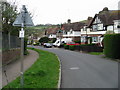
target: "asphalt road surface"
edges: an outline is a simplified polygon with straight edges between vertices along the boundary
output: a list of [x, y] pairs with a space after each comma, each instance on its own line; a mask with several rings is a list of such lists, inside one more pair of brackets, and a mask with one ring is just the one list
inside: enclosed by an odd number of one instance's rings
[[58, 56], [61, 61], [62, 69], [62, 77], [61, 88], [118, 88], [118, 63], [114, 61], [107, 59], [101, 56], [85, 54], [85, 53], [76, 52], [62, 49], [56, 48], [45, 48], [37, 46], [35, 47], [37, 48], [49, 51], [54, 53]]

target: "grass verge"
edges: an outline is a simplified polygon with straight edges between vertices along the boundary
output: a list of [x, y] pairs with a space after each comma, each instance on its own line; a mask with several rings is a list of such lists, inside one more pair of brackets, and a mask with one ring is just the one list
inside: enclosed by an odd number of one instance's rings
[[[59, 67], [60, 67], [58, 59], [56, 55], [52, 53], [45, 51], [33, 48], [28, 48], [36, 51], [39, 53], [39, 57], [35, 63], [27, 70], [24, 73], [24, 88], [57, 88], [59, 76]], [[20, 88], [20, 77], [18, 77], [18, 78], [10, 83], [6, 86], [3, 88]]]
[[104, 53], [102, 52], [91, 52], [88, 54], [95, 55], [102, 55]]

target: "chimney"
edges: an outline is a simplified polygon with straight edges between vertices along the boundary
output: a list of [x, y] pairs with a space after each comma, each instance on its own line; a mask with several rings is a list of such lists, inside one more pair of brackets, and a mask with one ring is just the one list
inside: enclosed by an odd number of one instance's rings
[[103, 11], [109, 11], [108, 7], [104, 7], [106, 8], [103, 8]]
[[70, 24], [71, 23], [71, 19], [68, 19], [67, 23]]
[[94, 19], [92, 17], [88, 17], [87, 21], [88, 20]]

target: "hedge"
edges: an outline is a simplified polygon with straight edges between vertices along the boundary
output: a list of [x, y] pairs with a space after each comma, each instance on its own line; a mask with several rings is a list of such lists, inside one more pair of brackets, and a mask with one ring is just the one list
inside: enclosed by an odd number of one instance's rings
[[75, 50], [75, 45], [69, 45], [69, 50]]
[[76, 43], [81, 43], [81, 41], [73, 41]]
[[104, 53], [106, 56], [107, 57], [115, 59], [120, 59], [120, 34], [107, 34], [106, 36], [105, 34], [104, 43]]
[[64, 47], [65, 49], [69, 49], [69, 45], [66, 45], [65, 43]]

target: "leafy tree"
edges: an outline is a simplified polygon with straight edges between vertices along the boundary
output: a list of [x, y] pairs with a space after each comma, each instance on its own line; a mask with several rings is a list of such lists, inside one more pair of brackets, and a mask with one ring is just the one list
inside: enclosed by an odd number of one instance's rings
[[41, 43], [47, 43], [49, 40], [49, 38], [47, 37], [43, 37], [38, 41]]
[[2, 5], [2, 28], [3, 32], [7, 34], [10, 33], [14, 35], [18, 35], [18, 31], [20, 28], [21, 27], [16, 27], [12, 26], [13, 22], [15, 21], [16, 17], [18, 14], [17, 10], [17, 6], [13, 5], [11, 5], [11, 4], [7, 2], [3, 2]]

